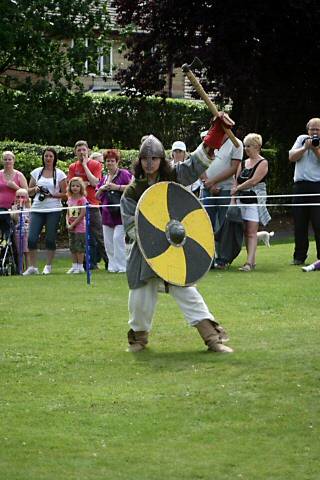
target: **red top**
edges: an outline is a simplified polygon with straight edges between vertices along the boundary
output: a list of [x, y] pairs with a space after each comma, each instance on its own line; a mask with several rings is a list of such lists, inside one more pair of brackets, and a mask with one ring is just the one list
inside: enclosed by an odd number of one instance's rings
[[[67, 178], [69, 182], [72, 177], [78, 177], [82, 178], [84, 182], [89, 182], [84, 168], [80, 161], [76, 161], [69, 166], [68, 176]], [[102, 174], [102, 164], [96, 160], [90, 159], [87, 165], [91, 173], [100, 181]], [[95, 188], [89, 184], [86, 185], [87, 195], [86, 197], [89, 203], [93, 205], [99, 205], [100, 201], [95, 198]]]

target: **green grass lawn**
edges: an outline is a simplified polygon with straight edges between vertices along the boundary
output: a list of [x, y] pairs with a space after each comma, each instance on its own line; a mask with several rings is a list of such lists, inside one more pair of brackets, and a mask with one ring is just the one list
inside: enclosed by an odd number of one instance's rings
[[[70, 260], [56, 260], [53, 276], [0, 277], [1, 295], [1, 377], [0, 480], [88, 480], [113, 479], [138, 480], [187, 479], [318, 480], [320, 476], [320, 451], [319, 428], [320, 407], [319, 310], [318, 304], [320, 275], [316, 272], [303, 273], [300, 268], [289, 265], [292, 255], [292, 243], [273, 243], [272, 248], [258, 247], [257, 270], [251, 274], [237, 271], [245, 259], [244, 251], [227, 272], [210, 271], [197, 285], [210, 308], [228, 331], [234, 355], [207, 354], [197, 331], [188, 327], [171, 297], [161, 293], [148, 349], [136, 355], [126, 353], [127, 311], [127, 286], [125, 276], [98, 271], [93, 273], [91, 286], [86, 286], [85, 277], [65, 275]], [[315, 259], [313, 243], [310, 258]]]

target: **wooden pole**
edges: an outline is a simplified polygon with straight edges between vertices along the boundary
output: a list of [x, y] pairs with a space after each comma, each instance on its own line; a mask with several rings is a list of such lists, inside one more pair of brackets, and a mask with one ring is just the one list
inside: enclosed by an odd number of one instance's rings
[[[190, 69], [187, 65], [182, 65], [182, 69], [201, 98], [205, 103], [208, 107], [210, 111], [214, 116], [218, 116], [219, 113], [217, 108], [203, 88], [198, 80]], [[239, 143], [231, 130], [229, 129], [222, 123], [222, 126], [225, 132], [231, 140], [235, 146], [235, 147], [239, 147]]]

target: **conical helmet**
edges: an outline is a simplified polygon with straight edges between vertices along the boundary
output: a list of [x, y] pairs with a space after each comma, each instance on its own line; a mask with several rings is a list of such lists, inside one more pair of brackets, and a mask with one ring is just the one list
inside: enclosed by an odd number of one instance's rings
[[153, 135], [152, 134], [147, 136], [147, 137], [143, 142], [140, 148], [139, 154], [139, 158], [148, 158], [152, 157], [165, 158], [165, 151], [163, 146], [159, 139], [158, 139]]

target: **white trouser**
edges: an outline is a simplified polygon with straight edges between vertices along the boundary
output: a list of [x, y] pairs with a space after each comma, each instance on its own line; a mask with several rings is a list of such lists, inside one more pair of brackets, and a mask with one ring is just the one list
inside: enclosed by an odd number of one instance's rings
[[103, 224], [103, 232], [104, 242], [106, 253], [108, 257], [108, 271], [117, 272], [126, 272], [126, 252], [125, 237], [125, 233], [123, 225], [118, 225], [112, 228]]
[[[130, 290], [128, 303], [129, 313], [129, 324], [131, 329], [135, 331], [150, 331], [152, 327], [152, 322], [158, 295], [158, 287], [161, 280], [157, 278], [152, 278], [141, 288]], [[201, 321], [205, 319], [214, 320], [213, 316], [210, 312], [201, 295], [195, 287], [184, 287], [169, 285], [169, 292], [176, 301], [183, 313], [186, 320], [190, 326], [194, 326]]]

